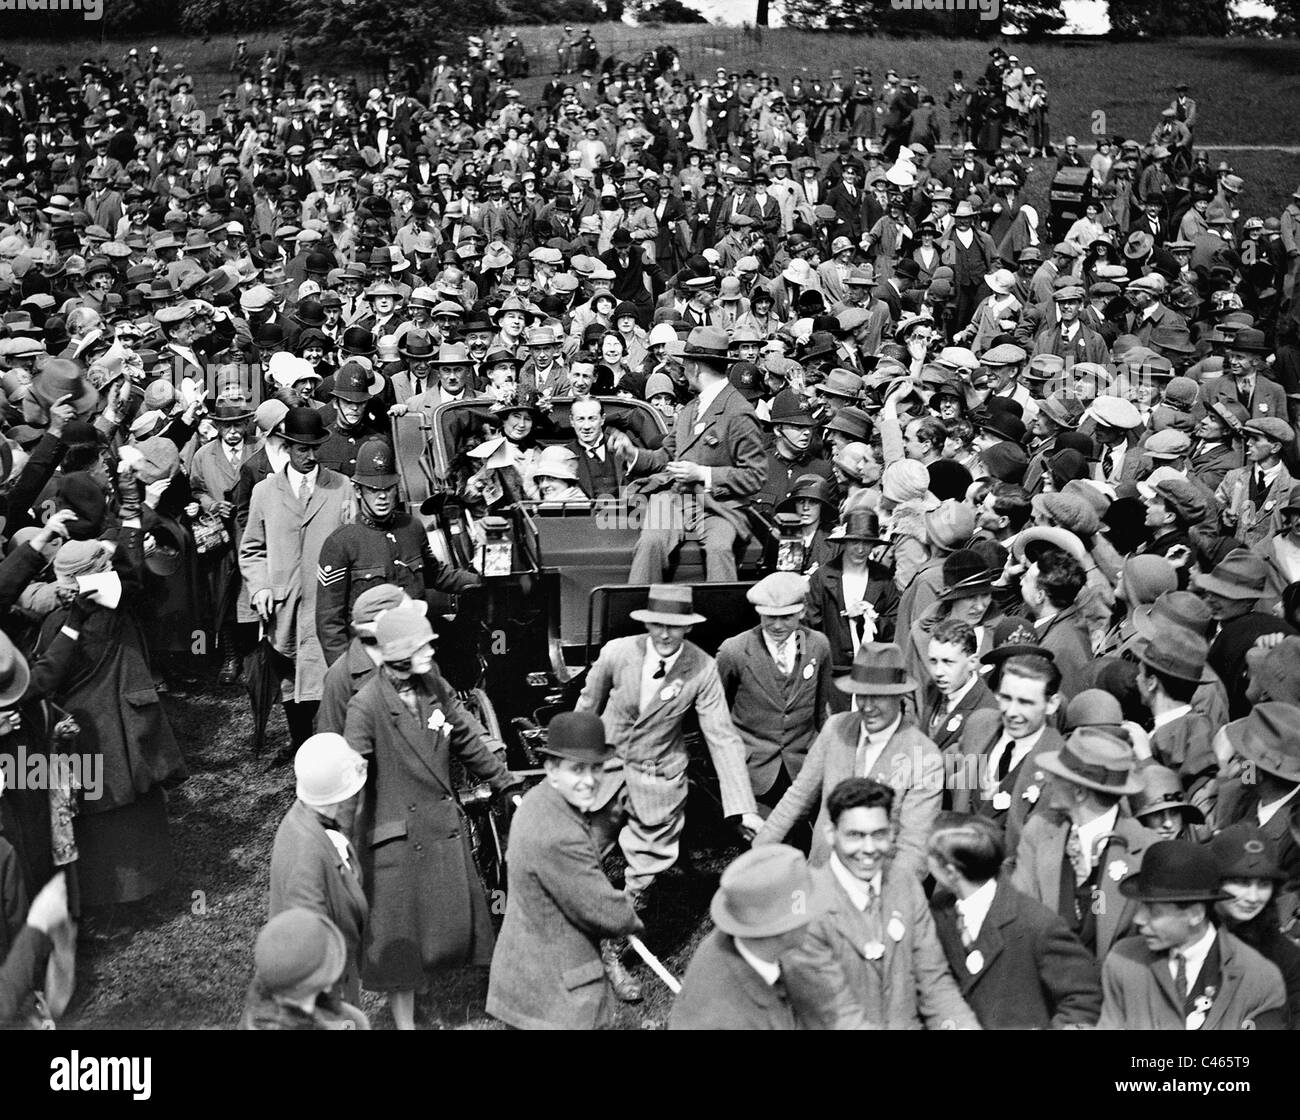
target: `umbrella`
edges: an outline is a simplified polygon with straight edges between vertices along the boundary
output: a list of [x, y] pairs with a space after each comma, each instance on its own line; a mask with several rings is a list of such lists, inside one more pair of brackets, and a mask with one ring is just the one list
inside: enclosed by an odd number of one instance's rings
[[245, 659], [243, 669], [243, 681], [250, 698], [254, 726], [253, 743], [253, 752], [256, 757], [261, 754], [265, 744], [266, 727], [270, 712], [281, 696], [280, 654], [273, 648], [264, 626], [260, 626], [258, 643]]

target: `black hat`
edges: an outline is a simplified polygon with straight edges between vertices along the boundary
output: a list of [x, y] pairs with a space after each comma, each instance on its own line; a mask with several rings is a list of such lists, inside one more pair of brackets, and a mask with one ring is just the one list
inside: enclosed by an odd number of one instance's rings
[[368, 370], [358, 362], [346, 362], [334, 376], [330, 395], [354, 403], [365, 403], [382, 391], [383, 380], [378, 373]]
[[351, 327], [344, 331], [341, 342], [341, 348], [344, 353], [364, 356], [372, 354], [375, 348], [373, 335], [370, 331], [360, 327]]
[[1249, 821], [1241, 821], [1225, 828], [1210, 841], [1209, 846], [1223, 878], [1263, 878], [1282, 882], [1288, 877], [1278, 866], [1275, 842]]
[[604, 763], [614, 754], [614, 748], [607, 743], [603, 723], [594, 713], [570, 711], [557, 714], [548, 724], [545, 742], [536, 748], [542, 753], [556, 757], [595, 764]]
[[328, 440], [329, 434], [318, 411], [310, 407], [300, 406], [290, 408], [282, 424], [280, 433], [283, 439], [289, 442], [312, 446], [318, 446]]
[[1192, 841], [1168, 840], [1158, 842], [1147, 848], [1140, 870], [1120, 881], [1119, 889], [1122, 896], [1146, 902], [1202, 902], [1209, 903], [1230, 897], [1221, 887], [1221, 873], [1215, 857], [1208, 848]]
[[992, 637], [992, 648], [980, 657], [981, 663], [987, 665], [999, 665], [1010, 657], [1022, 655], [1033, 655], [1055, 662], [1052, 650], [1041, 647], [1038, 643], [1038, 635], [1031, 622], [1019, 617], [1009, 616], [1004, 618], [995, 625]]

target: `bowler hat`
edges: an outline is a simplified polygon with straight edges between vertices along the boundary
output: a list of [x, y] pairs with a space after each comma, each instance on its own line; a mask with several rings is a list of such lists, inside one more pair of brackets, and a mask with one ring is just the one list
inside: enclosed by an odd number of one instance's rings
[[557, 714], [547, 723], [545, 740], [537, 748], [541, 753], [578, 762], [597, 764], [605, 763], [614, 753], [614, 748], [607, 743], [603, 723], [594, 713], [570, 711]]
[[1142, 785], [1133, 773], [1135, 759], [1131, 745], [1117, 736], [1096, 728], [1084, 727], [1072, 732], [1061, 750], [1045, 752], [1039, 756], [1038, 764], [1044, 770], [1073, 784], [1098, 792], [1115, 796], [1125, 796], [1141, 791]]
[[693, 606], [693, 594], [690, 586], [658, 584], [650, 586], [646, 607], [630, 612], [630, 617], [636, 621], [682, 627], [694, 625], [708, 621], [705, 617], [695, 612]]
[[834, 683], [841, 691], [856, 695], [909, 695], [915, 692], [918, 683], [908, 674], [903, 653], [900, 647], [893, 643], [862, 643], [854, 659], [850, 674], [836, 678]]
[[319, 412], [313, 408], [301, 406], [290, 408], [283, 422], [280, 434], [285, 441], [306, 445], [318, 446], [330, 438]]
[[805, 857], [795, 848], [780, 843], [754, 848], [740, 856], [723, 872], [718, 889], [712, 900], [710, 910], [714, 923], [723, 933], [742, 938], [760, 938], [777, 936], [806, 926], [812, 915], [806, 901], [810, 896], [812, 883]]
[[1192, 841], [1180, 840], [1157, 841], [1147, 848], [1139, 871], [1124, 878], [1119, 885], [1120, 892], [1124, 897], [1150, 903], [1169, 902], [1175, 903], [1202, 902], [1210, 903], [1229, 897], [1221, 888], [1221, 875], [1216, 859], [1208, 848]]

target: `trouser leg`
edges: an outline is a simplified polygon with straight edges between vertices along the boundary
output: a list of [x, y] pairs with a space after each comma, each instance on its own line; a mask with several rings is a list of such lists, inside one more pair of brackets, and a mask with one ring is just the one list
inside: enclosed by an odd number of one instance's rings
[[651, 825], [643, 822], [631, 812], [619, 836], [620, 845], [627, 863], [625, 878], [626, 889], [636, 893], [646, 890], [656, 877], [671, 868], [677, 859], [685, 820], [684, 802], [665, 821]]
[[680, 495], [666, 491], [650, 495], [646, 510], [646, 515], [632, 560], [628, 581], [631, 585], [661, 582], [671, 554], [681, 543], [683, 531]]
[[737, 564], [735, 552], [738, 531], [726, 518], [714, 515], [705, 515], [700, 523], [706, 566], [706, 577], [709, 582], [734, 582], [737, 578]]

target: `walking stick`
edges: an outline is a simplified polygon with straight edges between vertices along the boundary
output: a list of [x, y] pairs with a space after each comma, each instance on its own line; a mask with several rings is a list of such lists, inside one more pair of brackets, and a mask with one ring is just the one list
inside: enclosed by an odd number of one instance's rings
[[669, 989], [675, 996], [681, 992], [681, 983], [677, 981], [663, 964], [645, 945], [636, 935], [629, 935], [628, 940], [630, 946]]

